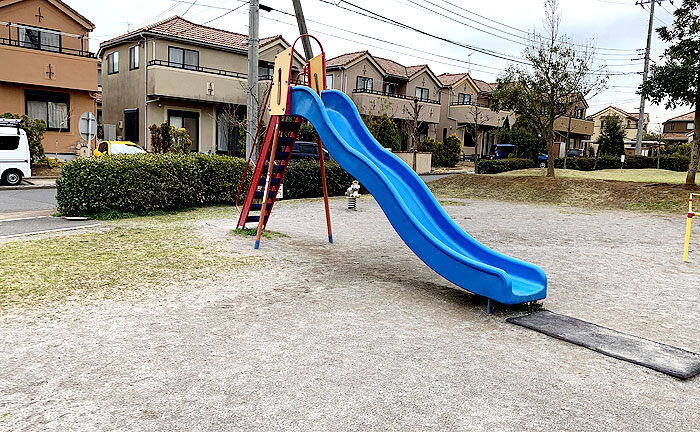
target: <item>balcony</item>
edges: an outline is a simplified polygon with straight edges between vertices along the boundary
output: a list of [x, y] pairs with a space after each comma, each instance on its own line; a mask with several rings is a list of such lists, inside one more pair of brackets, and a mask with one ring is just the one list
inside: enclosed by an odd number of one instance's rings
[[475, 104], [471, 103], [467, 104], [451, 103], [450, 106], [449, 117], [455, 119], [460, 123], [478, 124], [482, 126], [495, 127], [502, 127], [507, 117], [511, 126], [515, 122], [516, 116], [510, 111], [499, 111], [497, 112], [492, 110], [484, 104]]
[[85, 51], [58, 47], [54, 50], [40, 49], [24, 46], [18, 40], [0, 39], [0, 57], [4, 66], [0, 69], [0, 81], [10, 82], [20, 84], [90, 91], [98, 91], [97, 80], [98, 76], [97, 67], [97, 60], [93, 53]]
[[89, 51], [74, 49], [62, 46], [51, 46], [40, 48], [26, 42], [13, 39], [4, 38], [0, 38], [0, 45], [11, 46], [40, 51], [65, 54], [81, 57], [96, 58], [95, 54]]
[[569, 120], [571, 120], [571, 127], [570, 131], [574, 134], [585, 135], [593, 135], [594, 129], [594, 122], [590, 120], [578, 119], [571, 117], [563, 116], [556, 119], [554, 123], [554, 130], [560, 133], [566, 133], [568, 129], [569, 125]]
[[420, 108], [419, 117], [419, 121], [431, 123], [438, 123], [440, 115], [440, 105], [438, 101], [426, 99], [427, 100], [420, 100], [415, 97], [372, 90], [364, 89], [354, 89], [352, 93], [352, 98], [361, 114], [365, 114], [380, 115], [384, 113], [391, 118], [406, 120], [412, 120], [411, 114], [414, 101], [418, 100]]

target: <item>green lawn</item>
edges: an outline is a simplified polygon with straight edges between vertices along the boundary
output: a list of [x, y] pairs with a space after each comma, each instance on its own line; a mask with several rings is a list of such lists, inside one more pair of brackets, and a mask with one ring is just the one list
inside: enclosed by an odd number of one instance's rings
[[[612, 169], [589, 171], [555, 169], [555, 177], [586, 179], [597, 180], [607, 180], [652, 183], [685, 184], [686, 172], [678, 172], [666, 170], [648, 169]], [[496, 176], [512, 177], [533, 176], [544, 176], [547, 170], [543, 168], [533, 168], [529, 169], [512, 171], [496, 174]]]

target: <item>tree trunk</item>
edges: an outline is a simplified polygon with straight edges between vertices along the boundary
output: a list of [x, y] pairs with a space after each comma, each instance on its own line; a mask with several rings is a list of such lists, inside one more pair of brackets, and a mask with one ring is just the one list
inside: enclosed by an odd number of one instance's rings
[[696, 173], [698, 170], [698, 166], [700, 163], [700, 84], [696, 93], [694, 124], [694, 130], [693, 143], [691, 153], [691, 159], [686, 179], [686, 185], [689, 186], [694, 187], [696, 182]]
[[545, 139], [548, 144], [548, 164], [546, 177], [555, 177], [554, 170], [554, 157], [553, 126], [553, 121], [550, 121], [550, 124], [547, 126], [545, 134]]

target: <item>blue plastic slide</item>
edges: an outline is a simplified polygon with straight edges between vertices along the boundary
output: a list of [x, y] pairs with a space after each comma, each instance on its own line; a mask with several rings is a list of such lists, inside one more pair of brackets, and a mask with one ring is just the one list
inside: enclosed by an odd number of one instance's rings
[[421, 179], [404, 162], [381, 146], [366, 129], [353, 102], [342, 92], [331, 90], [323, 91], [321, 98], [307, 86], [292, 87], [291, 115], [304, 117], [312, 123], [327, 149], [336, 161], [370, 191], [401, 238], [418, 257], [440, 275], [464, 289], [504, 304], [516, 304], [546, 298], [546, 276], [542, 269], [532, 264], [509, 257], [484, 246], [461, 229], [446, 213]]

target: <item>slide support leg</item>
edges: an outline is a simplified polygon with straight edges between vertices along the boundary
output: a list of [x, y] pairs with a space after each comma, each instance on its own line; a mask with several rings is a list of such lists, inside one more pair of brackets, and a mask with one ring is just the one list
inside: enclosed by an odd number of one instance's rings
[[329, 202], [325, 169], [323, 147], [322, 142], [319, 137], [317, 140], [318, 142], [320, 163], [322, 183], [326, 219], [328, 235], [329, 243], [333, 243], [333, 239], [329, 206]]
[[487, 301], [487, 315], [490, 315], [492, 312], [492, 301], [493, 300], [489, 299]]

